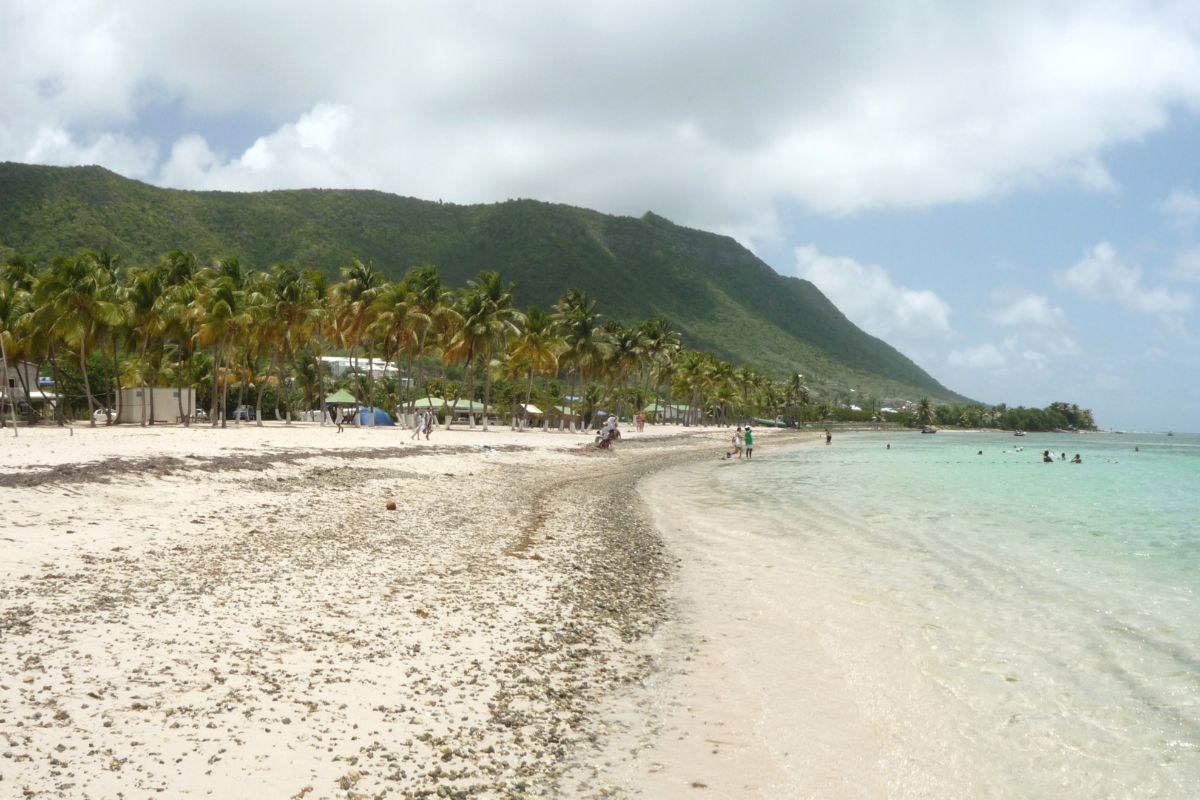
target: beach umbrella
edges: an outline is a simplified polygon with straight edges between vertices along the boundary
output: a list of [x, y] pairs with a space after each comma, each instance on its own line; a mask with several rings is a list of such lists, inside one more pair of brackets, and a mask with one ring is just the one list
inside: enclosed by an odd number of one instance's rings
[[328, 396], [324, 399], [325, 404], [357, 404], [357, 399], [347, 391], [343, 389]]

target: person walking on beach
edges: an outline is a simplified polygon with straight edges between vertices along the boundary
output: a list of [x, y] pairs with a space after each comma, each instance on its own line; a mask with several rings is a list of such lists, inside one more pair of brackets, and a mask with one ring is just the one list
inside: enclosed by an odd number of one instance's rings
[[739, 426], [736, 431], [732, 436], [731, 441], [733, 455], [740, 459], [743, 455], [743, 437], [742, 428]]
[[645, 417], [644, 412], [639, 411], [635, 417], [636, 431], [640, 433], [644, 431]]
[[832, 435], [830, 429], [827, 427], [825, 431], [826, 445], [831, 445]]
[[419, 440], [421, 434], [425, 428], [425, 411], [421, 410], [416, 413], [413, 431], [410, 440], [415, 439]]
[[746, 426], [744, 433], [745, 450], [746, 460], [752, 460], [753, 444], [753, 434], [750, 426]]
[[426, 411], [423, 431], [425, 440], [429, 440], [430, 434], [436, 418], [432, 406], [429, 405]]

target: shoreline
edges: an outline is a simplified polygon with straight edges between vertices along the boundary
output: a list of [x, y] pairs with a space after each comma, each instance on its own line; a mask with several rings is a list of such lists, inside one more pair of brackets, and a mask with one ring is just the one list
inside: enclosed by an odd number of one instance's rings
[[358, 430], [346, 435], [300, 423], [220, 431], [204, 428], [25, 430], [0, 453], [9, 532], [1, 539], [0, 662], [5, 759], [0, 762], [1, 785], [67, 797], [107, 796], [138, 790], [182, 796], [431, 796], [439, 786], [448, 795], [610, 796], [608, 766], [593, 759], [617, 728], [596, 711], [610, 698], [650, 678], [654, 663], [642, 645], [667, 617], [666, 592], [675, 564], [634, 493], [639, 478], [671, 464], [705, 457], [720, 448], [726, 429], [672, 429], [627, 435], [616, 454], [590, 450], [591, 436], [536, 432], [435, 430], [431, 443], [408, 443], [407, 432]]
[[[620, 743], [637, 754], [619, 772], [614, 782], [657, 800], [693, 797], [698, 789], [719, 798], [819, 796], [833, 798], [887, 797], [887, 777], [880, 765], [884, 750], [879, 731], [858, 707], [859, 698], [811, 619], [789, 604], [795, 577], [773, 561], [775, 543], [741, 537], [715, 508], [691, 507], [706, 466], [694, 463], [677, 470], [656, 472], [638, 486], [660, 533], [680, 563], [671, 595], [672, 619], [652, 637], [658, 668], [638, 701], [652, 708], [659, 722]], [[787, 440], [787, 448], [823, 445], [823, 432], [813, 432]], [[803, 607], [819, 606], [825, 599], [809, 596]]]

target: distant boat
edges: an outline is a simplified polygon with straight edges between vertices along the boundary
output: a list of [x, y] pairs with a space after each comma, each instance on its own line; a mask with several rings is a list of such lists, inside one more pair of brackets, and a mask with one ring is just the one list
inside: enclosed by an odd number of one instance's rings
[[1025, 436], [1025, 432], [1020, 430], [1016, 430], [1013, 435], [1016, 436], [1020, 437]]
[[1168, 431], [1166, 435], [1169, 436], [1174, 436], [1174, 432], [1172, 431]]
[[938, 433], [938, 429], [934, 427], [930, 426], [924, 426], [921, 431], [922, 434], [934, 434]]

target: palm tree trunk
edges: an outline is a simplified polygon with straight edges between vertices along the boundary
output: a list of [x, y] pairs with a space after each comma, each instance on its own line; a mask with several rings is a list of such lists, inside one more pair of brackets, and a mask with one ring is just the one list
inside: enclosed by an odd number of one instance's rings
[[218, 403], [221, 399], [220, 384], [219, 378], [222, 364], [221, 363], [224, 357], [224, 339], [221, 338], [214, 349], [213, 373], [210, 403], [210, 427], [217, 427], [219, 421], [218, 416]]
[[95, 408], [90, 386], [90, 382], [85, 362], [86, 356], [86, 348], [85, 337], [81, 336], [79, 352], [79, 362], [84, 385], [85, 393], [88, 405], [89, 426], [95, 428], [95, 423], [94, 412]]
[[[272, 360], [264, 374], [263, 379], [259, 383], [256, 394], [256, 401], [255, 405], [256, 413], [256, 427], [263, 427], [262, 399], [268, 379], [275, 370], [279, 348], [276, 349], [272, 356]], [[276, 392], [276, 403], [278, 400], [278, 392]], [[278, 418], [278, 411], [276, 407], [276, 415]]]
[[[424, 369], [424, 361], [425, 347], [427, 332], [427, 328], [422, 330], [414, 356], [416, 364], [415, 370], [416, 374], [413, 385], [414, 391], [409, 407], [409, 414], [415, 413], [415, 402], [418, 396], [418, 387], [423, 387]], [[427, 396], [427, 392], [422, 392], [421, 396]]]
[[483, 399], [484, 405], [482, 431], [487, 432], [488, 426], [491, 375], [490, 362], [490, 353], [486, 353], [484, 360], [484, 388]]
[[528, 373], [527, 387], [524, 404], [521, 429], [524, 430], [528, 424], [528, 408], [531, 398], [534, 371], [531, 366]]
[[[5, 386], [5, 397], [8, 401], [14, 432], [14, 437], [20, 436], [17, 428], [16, 407], [16, 403], [12, 392]], [[3, 334], [0, 334], [0, 362], [3, 366], [3, 375], [7, 383], [8, 365], [8, 360], [4, 343]], [[0, 424], [2, 424], [3, 407], [0, 407]], [[21, 372], [18, 364], [18, 375]], [[28, 391], [26, 391], [26, 396], [29, 396]]]

